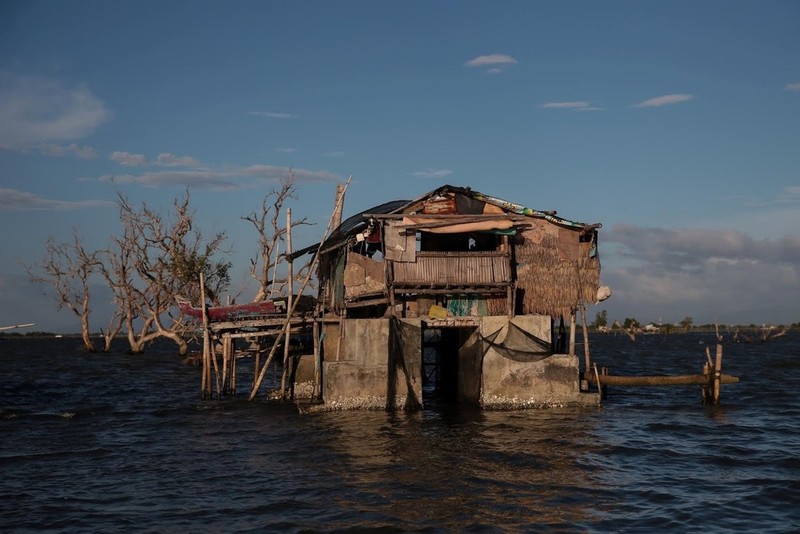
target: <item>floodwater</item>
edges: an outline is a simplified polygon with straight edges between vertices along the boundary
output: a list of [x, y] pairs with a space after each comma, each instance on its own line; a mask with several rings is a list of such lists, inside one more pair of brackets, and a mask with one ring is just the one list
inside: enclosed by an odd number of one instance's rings
[[[723, 371], [741, 377], [740, 384], [723, 386], [720, 406], [702, 406], [698, 386], [612, 389], [601, 407], [493, 412], [431, 403], [420, 413], [336, 412], [301, 415], [295, 407], [248, 401], [246, 387], [232, 400], [200, 401], [200, 369], [186, 366], [167, 347], [142, 356], [80, 353], [75, 339], [0, 339], [0, 529], [5, 532], [283, 532], [314, 531], [461, 532], [798, 532], [800, 525], [800, 336], [795, 332], [767, 343], [724, 344]], [[684, 374], [700, 372], [711, 335], [640, 336], [635, 344], [623, 336], [592, 336], [593, 358], [613, 374]], [[252, 378], [240, 373], [240, 384]]]

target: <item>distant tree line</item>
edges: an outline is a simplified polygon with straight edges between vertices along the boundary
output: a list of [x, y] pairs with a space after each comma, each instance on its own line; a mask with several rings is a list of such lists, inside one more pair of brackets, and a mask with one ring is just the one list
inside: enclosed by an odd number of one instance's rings
[[[605, 333], [614, 332], [626, 333], [634, 339], [637, 332], [648, 331], [653, 332], [658, 331], [666, 334], [695, 331], [712, 332], [729, 332], [735, 341], [748, 341], [754, 338], [765, 341], [772, 338], [781, 336], [788, 330], [795, 330], [800, 329], [800, 323], [793, 323], [789, 326], [779, 325], [774, 326], [753, 324], [743, 325], [709, 324], [695, 325], [692, 316], [686, 316], [676, 324], [670, 323], [650, 323], [644, 326], [636, 318], [626, 317], [622, 322], [615, 320], [609, 325], [607, 310], [602, 310], [596, 314], [595, 319], [588, 327], [592, 330]], [[744, 333], [750, 331], [750, 335]]]
[[[219, 305], [221, 295], [229, 289], [231, 268], [230, 251], [225, 245], [227, 237], [225, 231], [206, 236], [198, 229], [188, 191], [174, 199], [170, 212], [164, 215], [147, 204], [135, 205], [118, 191], [116, 202], [122, 230], [110, 237], [107, 248], [87, 251], [77, 228], [69, 242], [58, 242], [51, 238], [46, 241], [43, 261], [25, 267], [31, 281], [43, 285], [47, 294], [55, 299], [58, 309], [70, 310], [78, 321], [85, 351], [97, 351], [92, 333], [92, 289], [99, 280], [111, 290], [115, 306], [102, 331], [102, 351], [110, 351], [113, 338], [124, 334], [132, 354], [142, 353], [150, 342], [158, 338], [165, 338], [175, 343], [180, 354], [186, 354], [193, 331], [191, 323], [174, 304], [176, 295], [181, 295], [196, 303], [200, 302], [199, 279], [202, 272], [205, 282], [206, 296], [212, 305]], [[273, 293], [285, 290], [290, 281], [276, 276], [276, 268], [283, 257], [278, 251], [287, 234], [279, 216], [288, 200], [297, 198], [292, 172], [264, 196], [259, 209], [241, 218], [252, 224], [257, 234], [257, 247], [250, 261], [250, 273], [259, 285], [254, 300], [263, 300]], [[304, 217], [292, 223], [292, 227], [308, 224]], [[302, 269], [295, 277], [305, 276]]]

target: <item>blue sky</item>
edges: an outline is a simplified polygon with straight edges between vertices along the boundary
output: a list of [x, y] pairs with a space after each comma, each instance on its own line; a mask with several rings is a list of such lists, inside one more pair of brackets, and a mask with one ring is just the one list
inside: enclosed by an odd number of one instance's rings
[[[294, 214], [319, 223], [293, 236], [297, 248], [320, 238], [328, 219], [336, 184], [353, 175], [345, 207], [346, 215], [389, 200], [417, 197], [445, 183], [463, 186], [582, 222], [599, 223], [603, 279], [615, 294], [589, 314], [607, 308], [610, 319], [676, 322], [688, 315], [698, 322], [783, 323], [800, 322], [800, 25], [800, 2], [782, 2], [370, 2], [169, 2], [7, 1], [0, 4], [0, 223], [4, 244], [0, 267], [0, 325], [34, 321], [43, 329], [74, 332], [78, 324], [28, 283], [22, 264], [40, 261], [47, 237], [65, 241], [76, 227], [89, 248], [103, 248], [117, 228], [116, 190], [136, 201], [165, 207], [188, 187], [200, 222], [207, 231], [227, 231], [235, 265], [232, 292], [248, 294], [246, 262], [255, 249], [255, 235], [243, 220], [290, 167], [296, 172], [299, 201], [292, 204]], [[97, 329], [102, 326], [103, 303], [98, 303]]]

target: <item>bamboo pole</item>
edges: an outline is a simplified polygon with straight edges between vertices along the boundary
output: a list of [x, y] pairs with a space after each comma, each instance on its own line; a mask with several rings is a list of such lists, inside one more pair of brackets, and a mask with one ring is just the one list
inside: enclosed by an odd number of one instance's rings
[[200, 272], [200, 294], [202, 314], [203, 338], [203, 363], [201, 383], [201, 398], [205, 400], [211, 398], [210, 349], [210, 336], [208, 324], [208, 319], [207, 308], [205, 298], [204, 274]]
[[252, 385], [254, 386], [259, 375], [260, 369], [260, 361], [262, 348], [261, 337], [257, 337], [255, 343], [254, 368], [253, 380]]
[[574, 357], [575, 353], [576, 337], [576, 314], [574, 310], [570, 314], [570, 327], [569, 350], [569, 355]]
[[236, 390], [236, 376], [237, 360], [236, 356], [235, 343], [233, 338], [228, 337], [231, 345], [231, 373], [230, 377], [231, 385], [231, 394], [235, 396]]
[[228, 394], [229, 390], [228, 383], [229, 373], [228, 375], [229, 366], [228, 337], [223, 334], [222, 341], [222, 394]]
[[[275, 354], [278, 345], [286, 328], [280, 330], [267, 359], [250, 393], [249, 400], [252, 401], [255, 397], [262, 382], [271, 361]], [[299, 291], [299, 295], [303, 293], [313, 274], [314, 268], [319, 258], [319, 253], [325, 240], [332, 229], [333, 219], [332, 215], [315, 254], [309, 267], [308, 272]], [[349, 186], [352, 177], [349, 177], [343, 188], [342, 195], [338, 196], [336, 204], [334, 208], [334, 215], [339, 206], [339, 204], [344, 197], [344, 193]], [[293, 304], [289, 317], [290, 317], [299, 301], [299, 298]]]
[[589, 337], [586, 316], [586, 311], [584, 303], [581, 301], [580, 307], [584, 346], [584, 350], [585, 368], [588, 374], [590, 367], [591, 369], [590, 354]]
[[291, 326], [291, 313], [293, 302], [293, 262], [290, 257], [292, 252], [291, 229], [291, 208], [287, 208], [286, 215], [286, 247], [287, 269], [288, 292], [287, 299], [287, 314], [286, 331], [284, 341], [283, 370], [281, 384], [281, 398], [285, 398], [286, 382], [289, 371], [289, 357]]
[[315, 318], [312, 326], [313, 340], [313, 349], [315, 366], [314, 371], [314, 381], [312, 393], [312, 400], [316, 400], [318, 396], [321, 397], [321, 363], [320, 336], [319, 334], [320, 324]]

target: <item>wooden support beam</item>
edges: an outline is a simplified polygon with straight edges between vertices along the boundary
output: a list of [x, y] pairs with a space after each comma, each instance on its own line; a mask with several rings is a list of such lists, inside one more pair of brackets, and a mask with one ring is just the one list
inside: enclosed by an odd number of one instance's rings
[[[701, 374], [694, 374], [692, 375], [666, 375], [644, 376], [636, 376], [602, 375], [602, 386], [653, 386], [676, 385], [706, 385], [708, 382], [708, 376]], [[722, 384], [731, 384], [739, 382], [739, 378], [734, 376], [720, 374], [719, 382]], [[596, 378], [590, 373], [585, 373], [584, 378], [592, 383], [597, 383]]]

